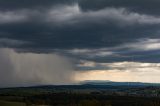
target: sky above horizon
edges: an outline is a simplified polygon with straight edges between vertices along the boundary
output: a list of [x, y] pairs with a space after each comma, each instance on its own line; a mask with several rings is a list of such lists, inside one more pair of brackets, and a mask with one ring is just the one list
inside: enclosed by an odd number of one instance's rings
[[153, 82], [160, 83], [160, 29], [160, 7], [160, 0], [131, 0], [133, 1], [125, 0], [0, 0], [0, 87], [23, 86], [57, 84], [73, 84], [80, 81], [91, 80], [108, 80], [117, 81], [140, 82]]

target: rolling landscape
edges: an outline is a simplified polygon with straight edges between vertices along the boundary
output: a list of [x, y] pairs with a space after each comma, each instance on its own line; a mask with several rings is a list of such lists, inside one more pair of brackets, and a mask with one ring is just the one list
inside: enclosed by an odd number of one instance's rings
[[160, 106], [160, 0], [0, 0], [0, 106]]
[[97, 81], [86, 81], [82, 83], [84, 84], [70, 85], [57, 85], [37, 86], [27, 87], [5, 88], [1, 88], [0, 91], [0, 105], [3, 106], [159, 106], [160, 104], [160, 85], [158, 84], [145, 83], [131, 82], [125, 82]]

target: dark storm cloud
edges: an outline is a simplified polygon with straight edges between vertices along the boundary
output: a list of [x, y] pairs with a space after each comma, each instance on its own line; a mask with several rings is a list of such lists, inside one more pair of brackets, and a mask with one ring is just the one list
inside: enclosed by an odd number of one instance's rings
[[[136, 0], [132, 1], [124, 0], [63, 0], [25, 0], [0, 0], [0, 37], [0, 41], [1, 47], [8, 47], [15, 48], [21, 51], [36, 52], [58, 52], [70, 56], [74, 55], [64, 50], [81, 49], [85, 49], [97, 51], [101, 48], [113, 48], [130, 42], [137, 43], [137, 39], [159, 39], [159, 31], [160, 25], [159, 8], [160, 0]], [[134, 61], [160, 62], [156, 58], [159, 54], [158, 50], [155, 55], [149, 55], [153, 50], [151, 49], [147, 51], [143, 50], [138, 50], [143, 48], [139, 48], [137, 51], [133, 50], [127, 50], [130, 48], [119, 48], [115, 50], [110, 50], [108, 54], [112, 54], [111, 56], [105, 55], [104, 51], [101, 53], [93, 54], [87, 57], [85, 56], [89, 54], [77, 54], [73, 57], [77, 59], [91, 60], [99, 62], [131, 61], [132, 56], [130, 55], [134, 54]], [[137, 48], [132, 47], [132, 49], [137, 49]], [[145, 43], [139, 44], [146, 45]], [[5, 40], [9, 40], [9, 42]], [[26, 42], [28, 43], [21, 43]]]
[[102, 9], [108, 7], [123, 7], [127, 8], [132, 11], [146, 14], [159, 15], [160, 8], [159, 10], [160, 1], [158, 0], [131, 0], [133, 1], [125, 0], [91, 0], [93, 1], [89, 0], [79, 0], [79, 4], [81, 8], [85, 11], [92, 10], [97, 10]]
[[132, 62], [142, 62], [155, 63], [159, 63], [160, 60], [158, 58], [160, 54], [160, 40], [158, 39], [140, 39], [134, 42], [126, 43], [114, 47], [110, 47], [97, 49], [89, 48], [91, 49], [73, 49], [69, 50], [61, 51], [61, 53], [67, 53], [64, 55], [68, 55], [73, 58], [73, 57], [76, 58], [81, 61], [81, 60], [92, 61], [99, 63], [108, 63], [121, 62], [125, 61]]
[[133, 11], [137, 11], [141, 13], [158, 14], [159, 14], [159, 7], [160, 1], [158, 0], [136, 0], [132, 1], [124, 0], [44, 0], [13, 0], [0, 0], [0, 8], [5, 10], [12, 9], [30, 8], [46, 8], [51, 6], [60, 5], [67, 5], [71, 4], [78, 3], [81, 9], [85, 11], [86, 10], [97, 10], [102, 9], [108, 7], [123, 7], [131, 9]]
[[75, 82], [75, 74], [91, 71], [103, 71], [130, 72], [144, 73], [148, 73], [144, 75], [159, 74], [160, 66], [160, 30], [159, 32], [160, 26], [160, 1], [158, 0], [80, 0], [0, 0], [0, 74], [0, 87], [5, 86], [26, 86], [40, 84], [67, 84]]
[[0, 0], [0, 9], [3, 10], [8, 10], [19, 9], [23, 9], [30, 8], [28, 9], [32, 8], [30, 9], [36, 8], [40, 8], [38, 9], [43, 8], [47, 8], [51, 6], [59, 5], [63, 4], [61, 5], [68, 4], [72, 4], [76, 2], [76, 0], [44, 0], [46, 1], [42, 0], [13, 0], [15, 1], [11, 0]]

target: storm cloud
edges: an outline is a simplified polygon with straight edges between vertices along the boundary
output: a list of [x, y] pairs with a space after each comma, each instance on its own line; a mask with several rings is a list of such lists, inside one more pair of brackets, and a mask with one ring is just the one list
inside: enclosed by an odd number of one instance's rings
[[[1, 77], [2, 81], [0, 84], [3, 86], [23, 86], [45, 84], [66, 84], [74, 82], [73, 78], [77, 77], [77, 73], [86, 72], [97, 72], [96, 70], [104, 71], [108, 72], [109, 71], [119, 70], [121, 72], [138, 70], [137, 73], [141, 73], [141, 70], [148, 72], [147, 70], [150, 69], [156, 73], [159, 68], [160, 44], [160, 15], [159, 10], [160, 0], [136, 0], [132, 1], [124, 0], [44, 0], [4, 0], [0, 0], [0, 59], [0, 74], [7, 77]], [[122, 66], [117, 66], [117, 64], [121, 64]], [[72, 74], [76, 72], [76, 76]], [[132, 66], [128, 64], [133, 64]]]

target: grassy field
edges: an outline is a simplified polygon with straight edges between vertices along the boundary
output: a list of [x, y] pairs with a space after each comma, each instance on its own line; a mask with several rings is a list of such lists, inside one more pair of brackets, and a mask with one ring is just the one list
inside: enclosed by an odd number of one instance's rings
[[26, 104], [25, 103], [17, 102], [12, 102], [4, 101], [0, 101], [0, 106], [26, 106]]
[[[0, 100], [0, 106], [27, 106], [25, 103], [21, 102], [11, 102]], [[50, 106], [48, 105], [28, 105], [31, 106]]]

